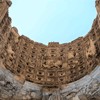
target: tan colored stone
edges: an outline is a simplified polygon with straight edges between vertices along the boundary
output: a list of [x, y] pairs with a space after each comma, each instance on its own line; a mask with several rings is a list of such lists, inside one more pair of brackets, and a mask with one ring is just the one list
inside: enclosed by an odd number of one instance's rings
[[[58, 88], [65, 84], [69, 84], [70, 83], [78, 80], [86, 75], [91, 72], [94, 68], [100, 64], [100, 0], [96, 0], [97, 17], [96, 18], [93, 23], [92, 27], [88, 34], [84, 37], [80, 37], [69, 43], [60, 44], [57, 42], [51, 42], [47, 44], [49, 45], [45, 45], [41, 43], [35, 42], [23, 35], [21, 37], [19, 34], [17, 28], [11, 26], [11, 18], [10, 18], [8, 13], [8, 9], [11, 4], [12, 3], [8, 0], [3, 0], [3, 2], [0, 2], [0, 61], [1, 65], [5, 67], [8, 70], [13, 73], [14, 77], [14, 79], [21, 83], [22, 85], [25, 81], [29, 81], [33, 83], [39, 84], [46, 87], [48, 89], [52, 90], [51, 88], [55, 89], [55, 87]], [[73, 98], [77, 100], [79, 99], [77, 96]], [[29, 93], [26, 98], [29, 99]], [[95, 85], [94, 89], [97, 86]]]

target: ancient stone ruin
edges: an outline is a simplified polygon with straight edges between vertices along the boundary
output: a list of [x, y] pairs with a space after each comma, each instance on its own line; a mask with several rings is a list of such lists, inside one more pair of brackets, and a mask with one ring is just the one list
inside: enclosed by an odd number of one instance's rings
[[77, 38], [77, 39], [69, 43], [60, 44], [57, 42], [51, 42], [46, 45], [34, 41], [25, 36], [20, 36], [16, 27], [12, 27], [11, 24], [11, 19], [9, 16], [8, 10], [11, 5], [12, 4], [10, 0], [0, 0], [0, 100], [100, 100], [100, 46], [100, 0], [96, 0], [97, 17], [96, 17], [94, 21], [91, 29], [86, 36]]

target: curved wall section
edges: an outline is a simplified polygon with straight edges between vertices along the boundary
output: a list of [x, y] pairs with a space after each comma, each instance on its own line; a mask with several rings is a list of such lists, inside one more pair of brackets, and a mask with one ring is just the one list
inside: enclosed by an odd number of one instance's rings
[[2, 0], [2, 2], [0, 2], [0, 48], [0, 61], [2, 61], [3, 65], [14, 74], [17, 75], [18, 79], [23, 82], [26, 80], [35, 83], [39, 84], [45, 87], [60, 87], [65, 84], [68, 84], [77, 80], [90, 73], [96, 66], [100, 64], [100, 19], [99, 15], [100, 11], [99, 9], [100, 7], [100, 2], [96, 0], [96, 6], [98, 13], [97, 17], [96, 18], [93, 23], [92, 27], [88, 34], [84, 37], [80, 37], [73, 41], [69, 43], [60, 44], [57, 42], [51, 42], [47, 44], [49, 45], [45, 45], [41, 43], [35, 42], [31, 40], [27, 37], [22, 35], [21, 37], [18, 33], [18, 32], [17, 28], [13, 27], [11, 27], [11, 19], [8, 14], [8, 8], [11, 4], [12, 3], [8, 0]]

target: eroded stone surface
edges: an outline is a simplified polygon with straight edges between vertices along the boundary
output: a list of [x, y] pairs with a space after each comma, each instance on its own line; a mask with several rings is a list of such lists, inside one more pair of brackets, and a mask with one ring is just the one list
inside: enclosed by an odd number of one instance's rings
[[21, 37], [19, 34], [17, 28], [11, 26], [11, 18], [10, 18], [8, 13], [8, 9], [11, 5], [11, 2], [8, 0], [1, 0], [0, 3], [0, 99], [13, 99], [11, 100], [17, 99], [21, 100], [24, 99], [29, 100], [27, 99], [40, 100], [86, 100], [84, 99], [90, 100], [94, 98], [95, 99], [99, 100], [100, 94], [100, 67], [96, 67], [100, 65], [100, 1], [96, 0], [97, 17], [96, 17], [94, 21], [91, 29], [88, 34], [84, 37], [80, 37], [73, 41], [69, 43], [60, 44], [57, 42], [51, 42], [46, 45], [31, 40], [27, 37], [22, 35]]
[[[99, 98], [100, 94], [100, 68], [99, 66], [95, 68], [90, 74], [75, 82], [71, 83], [67, 85], [62, 86], [60, 89], [56, 89], [51, 93], [52, 92], [47, 92], [43, 91], [43, 88], [45, 88], [41, 85], [39, 85], [26, 81], [23, 83], [21, 83], [15, 79], [13, 74], [8, 70], [4, 68], [0, 68], [0, 98], [5, 99], [11, 98], [11, 100], [17, 99], [21, 100], [28, 99], [47, 100], [86, 100], [84, 99], [89, 100], [87, 99], [91, 97], [97, 98]], [[96, 99], [98, 100], [100, 99]]]
[[[81, 78], [89, 73], [99, 64], [100, 56], [100, 30], [98, 21], [99, 19], [98, 17], [94, 20], [93, 25], [89, 33], [84, 37], [77, 38], [77, 39], [69, 43], [61, 44], [60, 44], [57, 42], [50, 42], [47, 46], [43, 44], [35, 42], [31, 40], [27, 37], [22, 35], [21, 37], [18, 33], [18, 31], [15, 27], [11, 27], [11, 19], [8, 14], [8, 12], [4, 13], [3, 18], [1, 22], [1, 28], [0, 26], [1, 31], [0, 38], [0, 58], [5, 67], [9, 70], [16, 75], [16, 79], [23, 82], [26, 80], [31, 82], [47, 86], [58, 86], [58, 87], [63, 84], [67, 84], [75, 81]], [[7, 2], [9, 1], [4, 0], [3, 3], [0, 3], [3, 7], [7, 9], [9, 6]], [[84, 46], [84, 50], [83, 48]]]

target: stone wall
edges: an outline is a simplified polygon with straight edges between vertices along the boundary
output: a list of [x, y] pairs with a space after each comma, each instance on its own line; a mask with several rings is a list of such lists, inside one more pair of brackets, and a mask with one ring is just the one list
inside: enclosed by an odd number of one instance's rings
[[18, 77], [14, 74], [13, 74], [8, 70], [6, 69], [2, 63], [0, 63], [0, 99], [3, 100], [100, 100], [100, 70], [100, 66], [98, 66], [89, 74], [77, 81], [64, 85], [63, 85], [59, 88], [51, 88], [53, 89], [48, 88], [48, 89], [41, 85], [38, 85], [34, 83], [30, 82], [26, 80], [23, 82], [18, 80]]
[[[34, 88], [36, 85], [36, 89], [39, 87], [39, 89], [40, 90], [35, 90], [40, 93], [32, 93], [37, 99], [37, 95], [39, 94], [40, 100], [41, 98], [41, 92], [42, 94], [42, 98], [43, 100], [47, 100], [45, 95], [49, 93], [49, 97], [52, 93], [55, 93], [48, 99], [50, 100], [54, 100], [50, 98], [55, 98], [56, 94], [60, 94], [59, 90], [63, 87], [66, 88], [66, 85], [76, 81], [89, 74], [100, 64], [100, 15], [99, 17], [100, 9], [99, 11], [100, 6], [100, 2], [97, 0], [96, 3], [97, 12], [98, 14], [94, 21], [91, 29], [85, 37], [80, 37], [73, 41], [69, 43], [60, 44], [57, 42], [51, 42], [47, 44], [49, 45], [45, 45], [41, 43], [35, 42], [27, 37], [22, 35], [23, 36], [20, 36], [16, 27], [12, 27], [11, 24], [11, 18], [9, 17], [8, 10], [9, 6], [10, 8], [11, 2], [8, 0], [2, 0], [0, 3], [0, 61], [3, 67], [0, 72], [1, 74], [4, 69], [4, 73], [9, 72], [13, 80], [14, 81], [18, 82], [19, 86], [15, 88], [19, 88], [28, 85], [27, 87], [30, 88]], [[8, 84], [8, 88], [12, 83], [6, 83], [3, 84]], [[77, 88], [80, 88], [81, 83], [79, 84]], [[2, 77], [10, 77], [5, 75], [8, 75], [6, 74]], [[17, 91], [17, 90], [15, 91], [16, 93], [13, 95], [17, 94]], [[25, 90], [23, 93], [29, 90]], [[31, 85], [29, 87], [28, 83], [29, 84]], [[63, 99], [65, 99], [65, 95]], [[99, 76], [97, 77], [100, 77], [100, 73]], [[30, 97], [29, 95], [27, 98]], [[69, 91], [72, 92], [72, 90]], [[18, 93], [22, 94], [19, 92], [18, 92]], [[93, 82], [95, 81], [90, 81]], [[15, 84], [14, 82], [13, 85]], [[11, 92], [13, 91], [12, 89]], [[66, 92], [65, 93], [67, 96]], [[60, 99], [59, 95], [58, 96]]]
[[[73, 82], [81, 78], [89, 73], [97, 66], [99, 62], [100, 50], [99, 43], [100, 45], [100, 33], [99, 35], [100, 29], [98, 23], [99, 18], [98, 17], [94, 20], [93, 25], [90, 31], [85, 37], [81, 37], [69, 43], [65, 44], [60, 44], [57, 42], [52, 42], [48, 44], [48, 46], [45, 45], [31, 40], [25, 36], [21, 36], [18, 34], [18, 30], [14, 27], [11, 27], [11, 19], [8, 14], [8, 12], [6, 12], [1, 22], [1, 48], [1, 58], [6, 68], [10, 70], [13, 73], [25, 80], [36, 83], [49, 86], [56, 86], [58, 87], [63, 84], [67, 84], [71, 82]], [[8, 3], [5, 0], [4, 2], [0, 4], [2, 5], [6, 8], [7, 4], [5, 5], [3, 5], [5, 2]], [[84, 46], [84, 50], [83, 48]]]

